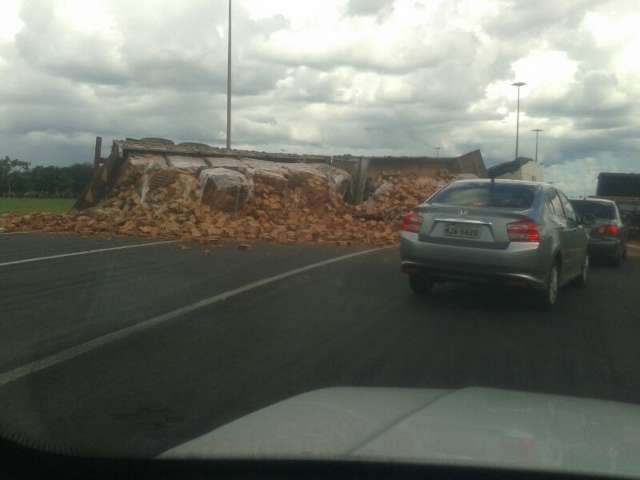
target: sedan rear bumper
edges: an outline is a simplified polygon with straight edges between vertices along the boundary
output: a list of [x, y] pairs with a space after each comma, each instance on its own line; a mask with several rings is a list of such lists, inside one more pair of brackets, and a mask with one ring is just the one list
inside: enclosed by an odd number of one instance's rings
[[418, 241], [417, 236], [403, 235], [401, 242], [401, 263], [403, 272], [428, 276], [435, 279], [446, 279], [475, 282], [497, 282], [518, 285], [524, 285], [535, 288], [544, 288], [546, 283], [546, 270], [541, 258], [540, 245], [536, 243], [514, 242], [504, 248], [496, 249], [468, 247]]
[[436, 280], [449, 280], [478, 283], [501, 283], [513, 286], [526, 286], [539, 289], [545, 288], [545, 280], [537, 276], [527, 273], [518, 273], [475, 271], [466, 268], [462, 269], [458, 269], [448, 266], [445, 268], [428, 264], [409, 261], [402, 261], [401, 265], [403, 273], [423, 275]]
[[619, 251], [620, 245], [620, 239], [616, 238], [604, 239], [595, 238], [591, 237], [588, 245], [589, 255], [593, 257], [615, 257]]

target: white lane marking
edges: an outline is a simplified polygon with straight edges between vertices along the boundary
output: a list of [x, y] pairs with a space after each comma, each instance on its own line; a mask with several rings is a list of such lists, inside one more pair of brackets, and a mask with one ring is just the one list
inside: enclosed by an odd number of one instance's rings
[[0, 232], [0, 236], [4, 236], [19, 235], [35, 233], [36, 232], [26, 231], [19, 231], [15, 232]]
[[630, 247], [634, 249], [640, 249], [640, 245], [633, 244], [631, 243], [627, 243], [627, 247]]
[[128, 249], [159, 245], [176, 243], [178, 240], [171, 240], [169, 241], [161, 241], [138, 244], [126, 245], [121, 246], [75, 252], [39, 257], [30, 258], [0, 263], [0, 267], [43, 261], [54, 259], [85, 255]]
[[317, 268], [359, 256], [383, 250], [392, 247], [382, 247], [356, 252], [322, 261], [259, 280], [235, 289], [230, 290], [151, 318], [134, 325], [106, 334], [91, 340], [21, 366], [0, 375], [0, 387], [24, 377], [76, 357], [105, 345], [125, 338], [133, 334], [156, 326], [197, 310], [225, 300], [256, 288]]

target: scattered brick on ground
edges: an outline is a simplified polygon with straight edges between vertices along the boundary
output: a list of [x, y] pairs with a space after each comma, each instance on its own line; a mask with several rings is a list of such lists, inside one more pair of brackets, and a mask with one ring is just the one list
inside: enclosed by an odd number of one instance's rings
[[382, 172], [372, 184], [372, 196], [362, 204], [355, 206], [344, 203], [344, 188], [336, 188], [329, 177], [323, 178], [313, 174], [282, 177], [277, 173], [252, 174], [249, 196], [241, 178], [222, 172], [235, 189], [220, 190], [217, 194], [200, 172], [200, 181], [192, 174], [165, 171], [162, 175], [130, 171], [121, 178], [107, 198], [96, 207], [67, 214], [40, 213], [24, 215], [6, 214], [0, 218], [0, 230], [72, 233], [91, 236], [131, 236], [178, 239], [187, 242], [212, 243], [234, 241], [246, 249], [252, 242], [266, 241], [284, 244], [301, 243], [328, 243], [340, 245], [363, 244], [376, 246], [391, 245], [398, 242], [402, 216], [452, 179], [444, 175], [436, 177], [413, 177], [393, 172]]

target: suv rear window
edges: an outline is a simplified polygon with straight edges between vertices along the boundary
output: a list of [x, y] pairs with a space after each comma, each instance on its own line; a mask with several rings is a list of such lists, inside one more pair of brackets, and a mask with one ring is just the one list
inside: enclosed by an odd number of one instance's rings
[[492, 184], [488, 182], [478, 183], [467, 183], [453, 184], [435, 195], [431, 200], [432, 203], [469, 207], [489, 207], [519, 209], [527, 209], [531, 207], [538, 187], [530, 185], [504, 184], [498, 183]]
[[592, 216], [599, 219], [614, 219], [616, 216], [614, 205], [583, 200], [576, 200], [571, 202], [574, 209], [580, 216]]

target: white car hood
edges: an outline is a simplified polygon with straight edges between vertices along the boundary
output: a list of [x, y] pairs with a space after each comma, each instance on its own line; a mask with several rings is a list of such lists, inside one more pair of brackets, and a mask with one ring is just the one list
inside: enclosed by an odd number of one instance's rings
[[222, 458], [357, 459], [499, 467], [640, 477], [640, 407], [614, 402], [482, 388], [454, 390], [375, 388], [330, 388], [299, 395], [248, 415], [163, 453], [161, 458]]

